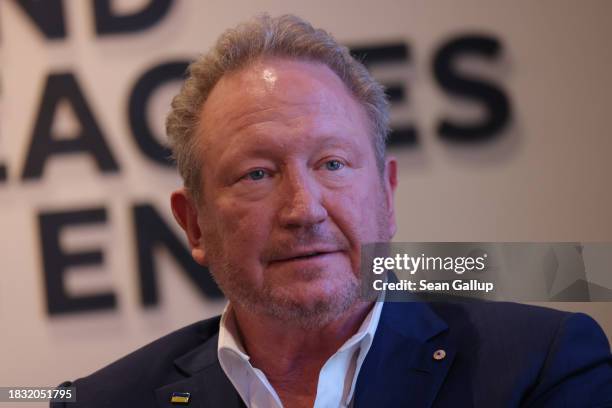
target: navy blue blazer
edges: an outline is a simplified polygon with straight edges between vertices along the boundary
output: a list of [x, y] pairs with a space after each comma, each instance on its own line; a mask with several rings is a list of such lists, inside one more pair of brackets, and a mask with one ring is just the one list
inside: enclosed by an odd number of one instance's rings
[[[459, 303], [438, 302], [430, 303], [385, 303], [373, 343], [359, 374], [354, 395], [354, 407], [487, 407], [612, 407], [612, 360], [609, 343], [600, 327], [588, 315], [563, 312], [545, 308], [509, 303], [476, 301]], [[51, 404], [56, 408], [64, 406], [70, 408], [177, 407], [170, 402], [172, 392], [190, 392], [189, 407], [244, 407], [243, 402], [222, 370], [217, 357], [219, 316], [188, 326], [155, 341], [87, 377], [62, 384], [75, 386], [77, 403]]]

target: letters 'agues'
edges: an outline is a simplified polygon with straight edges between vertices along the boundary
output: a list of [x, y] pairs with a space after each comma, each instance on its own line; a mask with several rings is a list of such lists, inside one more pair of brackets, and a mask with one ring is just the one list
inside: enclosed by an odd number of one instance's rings
[[[77, 154], [88, 155], [101, 173], [118, 173], [121, 169], [100, 127], [75, 74], [71, 72], [49, 73], [45, 82], [21, 175], [21, 181], [41, 179], [48, 159]], [[502, 53], [501, 42], [491, 35], [472, 34], [455, 36], [435, 51], [432, 67], [434, 81], [448, 94], [481, 104], [486, 115], [471, 123], [441, 119], [436, 131], [441, 140], [450, 143], [472, 144], [495, 140], [508, 125], [512, 117], [509, 99], [500, 86], [473, 75], [463, 75], [454, 67], [458, 60], [466, 56], [481, 58], [494, 62]], [[65, 253], [59, 245], [59, 236], [63, 228], [77, 225], [106, 223], [106, 210], [102, 207], [67, 211], [39, 212], [38, 218], [47, 300], [47, 310], [50, 315], [116, 308], [116, 298], [113, 292], [74, 297], [66, 292], [63, 276], [69, 267], [102, 264], [104, 256], [101, 251]], [[154, 306], [159, 300], [155, 276], [154, 248], [161, 245], [168, 249], [186, 274], [204, 296], [213, 298], [221, 296], [209, 274], [193, 261], [187, 249], [155, 209], [150, 204], [139, 204], [132, 207], [137, 250], [141, 302], [143, 306]], [[146, 107], [155, 90], [165, 83], [182, 79], [189, 63], [187, 59], [167, 61], [152, 67], [144, 72], [132, 87], [128, 103], [128, 115], [132, 138], [143, 156], [154, 163], [171, 168], [169, 149], [158, 142], [146, 116]], [[174, 0], [150, 0], [143, 8], [129, 15], [113, 13], [110, 0], [91, 0], [97, 36], [124, 35], [151, 28], [165, 17], [173, 4]], [[49, 41], [62, 41], [67, 35], [63, 0], [14, 0], [32, 25]], [[371, 70], [389, 64], [409, 64], [411, 60], [410, 46], [404, 41], [374, 45], [351, 47], [351, 52]], [[51, 134], [59, 102], [67, 102], [71, 107], [82, 131], [75, 137], [68, 139]], [[393, 125], [389, 144], [396, 147], [419, 148], [419, 133], [415, 125]], [[407, 104], [408, 100], [404, 82], [384, 82], [391, 104]], [[0, 162], [0, 184], [9, 180], [7, 166]]]

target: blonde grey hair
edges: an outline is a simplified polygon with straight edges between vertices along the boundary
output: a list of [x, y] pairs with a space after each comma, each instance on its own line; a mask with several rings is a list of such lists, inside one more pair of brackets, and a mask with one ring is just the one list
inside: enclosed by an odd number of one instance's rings
[[321, 63], [330, 68], [343, 82], [366, 111], [372, 127], [374, 149], [379, 170], [384, 172], [386, 139], [389, 131], [389, 105], [382, 86], [374, 80], [363, 64], [352, 57], [346, 47], [341, 45], [327, 32], [321, 29], [316, 29], [308, 22], [296, 16], [286, 15], [274, 18], [267, 15], [262, 15], [223, 33], [211, 50], [192, 63], [188, 69], [188, 76], [179, 93], [173, 99], [170, 112], [166, 121], [166, 129], [173, 155], [187, 191], [199, 201], [202, 178], [202, 165], [196, 136], [202, 107], [215, 85], [224, 74], [242, 69], [258, 59], [269, 57], [282, 57]]

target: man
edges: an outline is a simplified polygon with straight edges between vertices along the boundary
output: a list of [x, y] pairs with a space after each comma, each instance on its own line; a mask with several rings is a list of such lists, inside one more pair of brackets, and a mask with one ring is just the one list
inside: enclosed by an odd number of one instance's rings
[[324, 31], [316, 30], [296, 16], [273, 18], [262, 16], [225, 33], [210, 52], [190, 66], [189, 77], [173, 104], [166, 126], [185, 187], [173, 193], [171, 201], [174, 216], [185, 232], [195, 260], [208, 268], [230, 302], [222, 316], [191, 325], [150, 344], [90, 376], [76, 381], [77, 407], [138, 407], [187, 405], [195, 407], [389, 407], [612, 406], [612, 369], [609, 345], [600, 328], [587, 316], [525, 306], [499, 303], [381, 303], [360, 298], [359, 266], [362, 244], [389, 241], [395, 233], [393, 195], [397, 184], [395, 160], [385, 157], [384, 147], [388, 128], [388, 105], [382, 89], [358, 63]]

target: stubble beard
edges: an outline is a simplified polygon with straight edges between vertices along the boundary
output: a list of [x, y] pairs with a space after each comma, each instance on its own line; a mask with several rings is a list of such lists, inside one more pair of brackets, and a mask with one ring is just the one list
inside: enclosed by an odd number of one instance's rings
[[[243, 267], [227, 257], [218, 245], [212, 245], [207, 248], [207, 256], [209, 260], [211, 275], [222, 291], [232, 304], [236, 304], [256, 315], [264, 315], [292, 326], [307, 329], [315, 329], [323, 327], [342, 316], [358, 302], [366, 302], [371, 300], [360, 299], [361, 291], [361, 284], [360, 271], [349, 273], [340, 284], [336, 284], [334, 292], [315, 301], [305, 303], [299, 301], [285, 288], [279, 288], [264, 278], [261, 288], [256, 288], [244, 277], [249, 275]], [[388, 225], [386, 216], [387, 212], [386, 204], [377, 211], [377, 240], [382, 241], [388, 241], [387, 235]], [[212, 237], [204, 242], [219, 242]], [[310, 271], [302, 271], [308, 274]], [[313, 271], [313, 275], [318, 273]]]
[[[349, 310], [358, 300], [360, 293], [360, 279], [352, 273], [346, 274], [345, 279], [334, 281], [334, 293], [319, 297], [316, 301], [302, 302], [291, 295], [291, 288], [279, 287], [265, 279], [259, 288], [253, 286], [245, 277], [249, 273], [243, 267], [227, 260], [217, 250], [208, 251], [211, 275], [222, 291], [232, 304], [236, 304], [256, 315], [263, 315], [300, 328], [311, 329], [323, 327]], [[320, 271], [301, 271], [302, 275], [318, 275]]]

